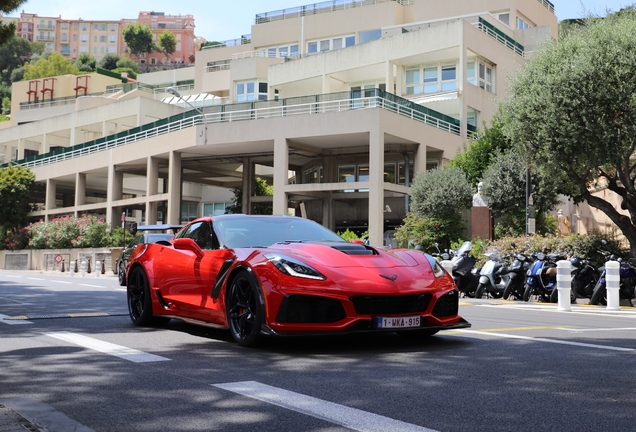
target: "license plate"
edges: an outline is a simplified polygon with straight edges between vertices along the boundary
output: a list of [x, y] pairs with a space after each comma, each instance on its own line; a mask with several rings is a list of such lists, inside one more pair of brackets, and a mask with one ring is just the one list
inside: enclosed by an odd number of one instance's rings
[[417, 316], [399, 317], [377, 317], [377, 328], [399, 328], [420, 327], [420, 322], [421, 316]]

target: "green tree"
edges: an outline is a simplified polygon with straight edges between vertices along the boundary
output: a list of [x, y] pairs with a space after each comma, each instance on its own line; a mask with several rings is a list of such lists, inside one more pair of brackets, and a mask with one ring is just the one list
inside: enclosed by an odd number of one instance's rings
[[[504, 130], [514, 143], [529, 155], [538, 169], [562, 173], [563, 181], [567, 183], [566, 194], [576, 200], [583, 198], [590, 206], [603, 211], [625, 236], [630, 245], [630, 258], [636, 258], [636, 165], [632, 157], [636, 149], [636, 40], [636, 20], [632, 14], [608, 16], [604, 19], [587, 19], [585, 29], [573, 32], [556, 42], [546, 43], [525, 65], [524, 69], [512, 79], [509, 97], [504, 103]], [[624, 215], [602, 196], [592, 194], [595, 188], [608, 188], [620, 197], [622, 207], [628, 214]]]
[[173, 32], [169, 31], [170, 30], [165, 30], [158, 38], [158, 46], [161, 51], [165, 56], [166, 58], [170, 59], [171, 55], [176, 51], [177, 41], [176, 37]]
[[2, 115], [9, 115], [11, 112], [11, 102], [10, 98], [6, 97], [2, 98]]
[[32, 210], [31, 200], [35, 178], [34, 174], [27, 168], [10, 165], [6, 168], [0, 169], [0, 227], [5, 233], [15, 231], [26, 224], [27, 218], [27, 214]]
[[30, 44], [28, 40], [21, 38], [13, 38], [0, 46], [0, 80], [2, 84], [9, 85], [11, 84], [11, 75], [14, 70], [23, 66], [28, 60], [32, 53], [32, 44]]
[[464, 172], [459, 168], [447, 166], [434, 169], [419, 173], [415, 178], [411, 190], [411, 211], [419, 217], [428, 217], [447, 218], [458, 214], [464, 209], [470, 208], [472, 201], [473, 190]]
[[[242, 204], [242, 196], [243, 192], [241, 188], [236, 188], [231, 191], [234, 193], [233, 204], [226, 209], [226, 213], [236, 214], [243, 213]], [[255, 182], [255, 188], [254, 190], [255, 196], [273, 196], [273, 186], [270, 185], [263, 179], [256, 177]], [[273, 211], [273, 208], [271, 204], [259, 203], [255, 203], [252, 214], [267, 215], [267, 214], [271, 215]]]
[[98, 66], [104, 69], [108, 70], [112, 70], [117, 68], [117, 62], [121, 59], [118, 55], [110, 53], [106, 53], [100, 60], [98, 64]]
[[86, 52], [82, 52], [75, 61], [75, 64], [80, 71], [87, 72], [93, 72], [96, 67], [96, 60], [93, 56]]
[[122, 33], [124, 40], [131, 54], [140, 59], [143, 54], [149, 54], [157, 50], [157, 48], [153, 41], [153, 31], [149, 26], [139, 23], [130, 23], [123, 29]]
[[117, 70], [118, 69], [131, 69], [136, 73], [140, 73], [141, 71], [139, 63], [138, 63], [133, 60], [129, 58], [120, 58], [116, 63]]
[[[0, 22], [0, 45], [4, 44], [15, 36], [16, 28], [15, 22], [6, 23], [4, 22]], [[27, 0], [0, 0], [0, 12], [6, 16], [17, 9], [22, 4]]]
[[509, 140], [505, 135], [503, 131], [503, 125], [500, 112], [491, 119], [491, 127], [488, 127], [484, 121], [483, 131], [478, 131], [475, 139], [471, 142], [465, 143], [462, 150], [458, 152], [454, 159], [448, 165], [460, 168], [466, 175], [471, 185], [476, 185], [482, 178], [483, 172], [489, 165], [492, 159], [499, 149], [502, 151], [511, 148], [511, 144]]
[[52, 53], [46, 58], [41, 58], [34, 63], [29, 63], [24, 66], [24, 79], [26, 80], [51, 77], [69, 74], [77, 75], [79, 72], [78, 68], [69, 60], [58, 53]]

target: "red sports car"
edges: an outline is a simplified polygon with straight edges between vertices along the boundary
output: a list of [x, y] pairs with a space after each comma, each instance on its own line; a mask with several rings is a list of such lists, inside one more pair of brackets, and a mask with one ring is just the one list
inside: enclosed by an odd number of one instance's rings
[[333, 232], [310, 220], [287, 216], [222, 215], [197, 219], [185, 226], [169, 244], [141, 244], [129, 257], [127, 294], [130, 317], [135, 325], [166, 324], [172, 317], [195, 324], [228, 329], [239, 345], [251, 346], [263, 335], [288, 335], [391, 331], [414, 336], [431, 336], [440, 330], [470, 327], [469, 323], [458, 315], [458, 292], [451, 277], [433, 257], [416, 250], [379, 248], [345, 241]]

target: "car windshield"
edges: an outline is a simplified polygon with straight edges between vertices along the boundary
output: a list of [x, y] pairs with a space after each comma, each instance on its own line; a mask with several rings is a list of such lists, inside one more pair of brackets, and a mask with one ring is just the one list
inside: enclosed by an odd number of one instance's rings
[[214, 220], [214, 225], [222, 243], [228, 248], [253, 247], [267, 247], [275, 243], [288, 241], [293, 242], [334, 241], [345, 242], [341, 237], [324, 227], [310, 220], [295, 217], [257, 216], [226, 218], [219, 218]]

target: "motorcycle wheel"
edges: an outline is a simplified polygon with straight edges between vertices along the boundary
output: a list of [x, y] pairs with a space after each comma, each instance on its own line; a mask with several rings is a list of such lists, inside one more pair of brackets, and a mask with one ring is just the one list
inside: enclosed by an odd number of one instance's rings
[[474, 297], [477, 298], [482, 298], [482, 297], [484, 290], [484, 285], [480, 283], [476, 288]]
[[514, 284], [512, 280], [509, 280], [504, 289], [503, 293], [503, 297], [506, 301], [509, 298], [512, 293]]
[[606, 286], [602, 285], [600, 285], [595, 288], [593, 293], [590, 299], [590, 304], [595, 305], [596, 305], [600, 304], [604, 306], [607, 305], [606, 290]]
[[491, 292], [490, 294], [494, 299], [498, 299], [502, 298], [503, 294], [503, 292], [499, 291], [493, 291], [495, 292]]
[[553, 303], [558, 303], [558, 289], [554, 287], [550, 295], [550, 302]]
[[531, 285], [527, 285], [529, 286], [526, 286], [523, 296], [523, 301], [528, 302], [530, 298], [533, 293], [533, 288]]

